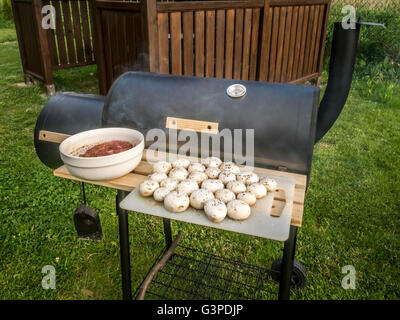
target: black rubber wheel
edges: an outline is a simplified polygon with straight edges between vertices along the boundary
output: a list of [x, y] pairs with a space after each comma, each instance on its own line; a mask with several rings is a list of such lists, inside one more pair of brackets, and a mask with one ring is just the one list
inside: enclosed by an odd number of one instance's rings
[[[299, 262], [295, 260], [294, 259], [293, 268], [291, 282], [291, 286], [297, 288], [302, 288], [305, 286], [307, 279], [307, 275], [305, 267]], [[272, 273], [272, 277], [274, 281], [279, 282], [280, 280], [280, 275], [282, 263], [282, 258], [279, 258], [275, 260], [271, 266]]]

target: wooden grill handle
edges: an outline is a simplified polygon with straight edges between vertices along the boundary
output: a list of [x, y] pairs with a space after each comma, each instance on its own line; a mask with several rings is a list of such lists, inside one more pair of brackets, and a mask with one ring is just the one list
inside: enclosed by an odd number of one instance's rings
[[166, 122], [166, 128], [174, 129], [179, 130], [192, 130], [192, 131], [208, 133], [213, 134], [218, 134], [218, 128], [219, 124], [215, 122], [204, 121], [198, 120], [187, 119], [171, 117], [167, 117]]
[[56, 143], [60, 143], [62, 142], [69, 137], [71, 135], [59, 133], [50, 131], [42, 130], [40, 131], [39, 132], [39, 140], [44, 141]]

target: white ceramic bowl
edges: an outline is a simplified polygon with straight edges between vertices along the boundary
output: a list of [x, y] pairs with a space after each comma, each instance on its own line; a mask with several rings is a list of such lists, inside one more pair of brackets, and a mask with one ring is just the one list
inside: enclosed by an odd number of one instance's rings
[[[144, 148], [144, 138], [143, 134], [136, 130], [124, 128], [101, 128], [82, 132], [69, 137], [60, 144], [59, 149], [61, 158], [70, 173], [78, 178], [86, 180], [108, 180], [120, 177], [130, 172], [135, 169], [141, 160]], [[93, 157], [79, 157], [78, 155], [93, 146], [101, 143], [113, 141], [111, 140], [120, 140], [130, 142], [134, 147], [126, 151], [107, 156]]]

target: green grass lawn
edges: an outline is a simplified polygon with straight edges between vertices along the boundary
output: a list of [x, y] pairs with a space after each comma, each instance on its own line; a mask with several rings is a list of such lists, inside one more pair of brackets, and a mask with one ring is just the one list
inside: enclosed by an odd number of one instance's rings
[[[305, 288], [292, 291], [292, 299], [398, 299], [400, 295], [399, 233], [400, 229], [400, 95], [398, 87], [394, 85], [384, 103], [369, 92], [368, 96], [363, 89], [367, 85], [360, 79], [354, 85], [342, 115], [328, 135], [316, 146], [302, 227], [299, 232], [296, 259], [304, 264], [308, 272], [308, 282]], [[121, 299], [119, 260], [118, 225], [115, 210], [115, 191], [95, 186], [87, 186], [88, 203], [100, 213], [104, 236], [102, 242], [87, 242], [77, 240], [72, 218], [73, 210], [81, 203], [78, 183], [54, 177], [51, 170], [43, 165], [36, 156], [33, 144], [33, 131], [39, 112], [48, 99], [41, 85], [25, 87], [16, 85], [24, 81], [15, 33], [12, 29], [0, 29], [0, 299]], [[182, 243], [242, 261], [267, 267], [281, 254], [282, 244], [257, 238], [180, 223], [173, 222], [173, 232], [183, 231]], [[160, 219], [139, 214], [133, 214], [129, 217], [133, 289], [139, 285], [163, 244], [162, 223]], [[92, 93], [98, 92], [96, 66], [91, 66], [55, 72], [56, 91], [77, 91]], [[46, 264], [56, 267], [56, 290], [44, 290], [41, 285], [42, 269]], [[341, 267], [352, 264], [356, 270], [356, 290], [343, 290]], [[262, 292], [263, 299], [276, 298], [277, 285], [271, 285], [272, 292]]]

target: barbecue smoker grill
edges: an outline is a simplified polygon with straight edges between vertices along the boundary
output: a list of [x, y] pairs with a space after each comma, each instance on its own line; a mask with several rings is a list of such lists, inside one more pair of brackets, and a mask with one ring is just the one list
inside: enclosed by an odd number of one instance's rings
[[[171, 120], [176, 124], [185, 119], [207, 121], [203, 129], [212, 131], [217, 124], [218, 129], [255, 129], [254, 146], [255, 166], [270, 174], [293, 178], [296, 182], [292, 216], [284, 242], [283, 258], [275, 261], [270, 270], [219, 257], [185, 247], [178, 246], [171, 257], [171, 252], [177, 245], [172, 239], [169, 217], [163, 217], [166, 246], [160, 257], [167, 252], [167, 257], [161, 260], [166, 263], [147, 288], [147, 298], [226, 298], [230, 299], [245, 298], [259, 298], [267, 278], [279, 281], [279, 299], [289, 299], [290, 286], [304, 286], [306, 275], [304, 267], [294, 260], [297, 231], [301, 223], [305, 191], [310, 173], [314, 144], [321, 139], [336, 121], [346, 101], [351, 83], [360, 25], [354, 29], [344, 30], [338, 22], [334, 28], [328, 85], [324, 98], [319, 106], [319, 88], [315, 87], [220, 79], [212, 79], [128, 72], [115, 81], [107, 97], [70, 93], [59, 94], [49, 101], [38, 118], [35, 130], [35, 147], [40, 160], [48, 166], [55, 169], [54, 175], [77, 180], [62, 167], [58, 149], [60, 142], [70, 135], [87, 130], [102, 127], [126, 127], [140, 130], [145, 136], [148, 129], [164, 127], [167, 135], [170, 131], [166, 128]], [[117, 208], [119, 223], [123, 297], [131, 300], [131, 289], [127, 210], [120, 209], [120, 203], [134, 187], [144, 180], [149, 171], [148, 163], [144, 161], [133, 173], [114, 181], [90, 182], [118, 189]], [[101, 239], [101, 229], [97, 214], [86, 206], [79, 207], [74, 217], [79, 237]], [[234, 83], [245, 85], [247, 93], [238, 99], [227, 95], [227, 88]], [[170, 219], [179, 219], [177, 215], [171, 214]], [[142, 288], [149, 283], [146, 279]], [[279, 193], [274, 197], [279, 200]]]

